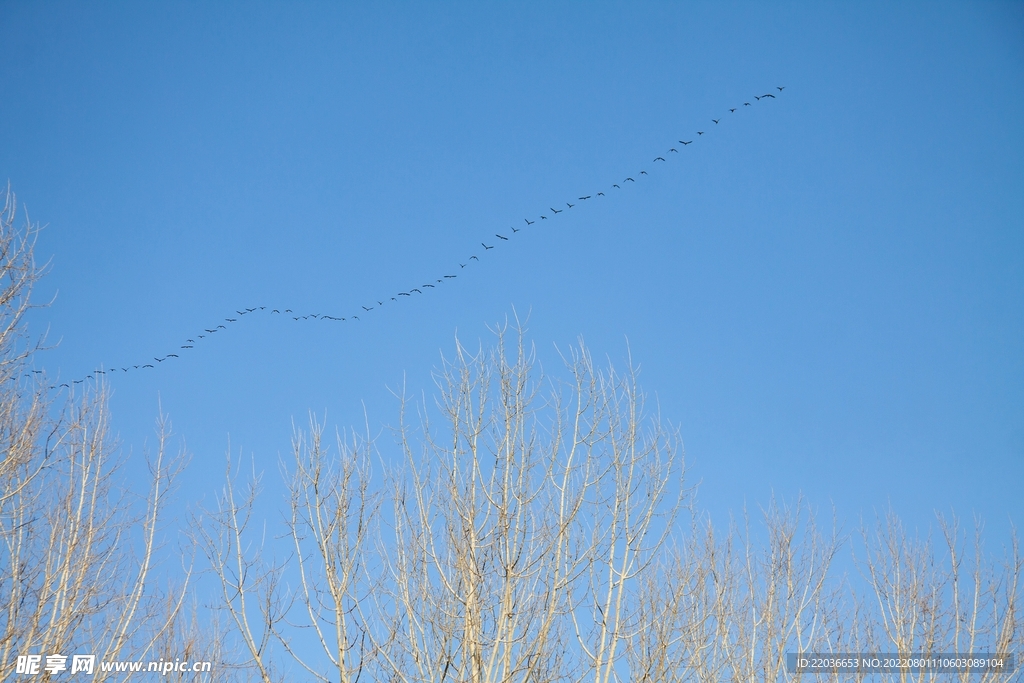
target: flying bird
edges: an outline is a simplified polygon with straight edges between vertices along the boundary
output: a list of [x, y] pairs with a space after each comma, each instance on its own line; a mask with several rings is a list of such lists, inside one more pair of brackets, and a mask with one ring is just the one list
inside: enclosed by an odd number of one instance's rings
[[474, 255], [470, 257], [470, 260], [478, 260], [479, 262], [479, 258], [476, 256]]
[[732, 113], [734, 112], [738, 109], [734, 108], [730, 108], [729, 110], [731, 114]]
[[556, 214], [561, 212], [565, 210], [557, 210], [553, 208], [550, 208], [551, 211], [555, 214]]
[[716, 125], [718, 124], [720, 120], [718, 119], [712, 119], [713, 121]]
[[401, 292], [397, 294], [400, 296], [411, 296], [409, 293], [405, 292]]
[[224, 320], [228, 322], [233, 322], [237, 321], [237, 319], [233, 319], [227, 318]]
[[291, 313], [294, 312], [290, 309], [285, 309], [285, 312], [287, 313]]
[[659, 161], [657, 160], [664, 161], [666, 160], [664, 158], [659, 156], [654, 159], [654, 162]]
[[635, 182], [634, 178], [628, 177], [622, 182], [628, 181], [633, 182]]
[[568, 209], [569, 208], [573, 208], [575, 205], [572, 204], [567, 202]]
[[669, 152], [678, 153], [678, 150], [674, 148], [670, 148]]
[[373, 310], [373, 307], [369, 307], [361, 306], [365, 311], [368, 311]]
[[679, 142], [683, 145], [685, 146], [686, 145], [692, 144], [693, 141], [684, 141], [680, 140]]
[[225, 329], [227, 328], [223, 325], [218, 325], [218, 329]]
[[597, 195], [598, 196], [604, 196], [606, 195], [602, 192], [598, 192]]
[[615, 184], [614, 183], [612, 187], [616, 188], [621, 189], [619, 185]]
[[535, 223], [535, 221], [530, 221], [527, 219], [523, 219], [526, 221], [527, 225], [531, 225]]
[[781, 86], [783, 87], [777, 87], [777, 88], [780, 92], [784, 90], [785, 86]]
[[352, 318], [356, 320], [360, 320], [361, 319], [357, 316], [353, 315]]
[[[206, 332], [211, 334], [216, 332], [217, 330], [215, 329], [211, 330], [209, 329], [205, 329]], [[200, 338], [202, 338], [201, 336]]]
[[546, 216], [542, 215], [541, 214], [540, 218], [546, 220], [547, 218]]
[[425, 284], [421, 286], [424, 287], [436, 288], [434, 284]]
[[184, 349], [189, 348], [187, 349], [195, 348], [191, 345], [182, 345], [180, 348]]
[[745, 101], [744, 106], [751, 106], [751, 103], [747, 102], [746, 103]]
[[494, 247], [493, 245], [491, 246], [486, 245], [485, 243], [481, 242], [481, 244], [485, 249], [486, 250], [493, 249]]
[[765, 97], [769, 97], [773, 99], [774, 99], [777, 97], [773, 94], [769, 93], [765, 95], [762, 96]]
[[279, 314], [280, 312], [279, 310], [275, 309], [273, 309], [272, 312], [274, 314]]
[[508, 241], [508, 238], [503, 236], [499, 234], [495, 234], [496, 237], [503, 240]]
[[422, 292], [420, 289], [416, 288], [412, 288], [411, 287], [410, 292], [416, 292], [422, 294]]
[[581, 200], [586, 200], [592, 197], [588, 195], [588, 196], [579, 197], [578, 199]]
[[144, 368], [153, 368], [155, 367], [151, 364], [145, 364], [140, 367]]
[[176, 354], [168, 354], [167, 357], [168, 358], [172, 357], [174, 358], [178, 358], [180, 357]]
[[702, 135], [705, 133], [702, 131], [698, 131], [698, 135]]
[[648, 175], [647, 172], [642, 170], [640, 173], [640, 174], [644, 175]]
[[195, 343], [194, 340], [190, 339], [187, 339], [189, 340], [185, 340], [189, 343]]
[[522, 229], [517, 229], [513, 227], [510, 226], [510, 229], [515, 233], [519, 232]]
[[455, 278], [458, 276], [454, 275], [446, 275], [443, 277], [448, 278]]
[[755, 99], [759, 101], [762, 98], [759, 96], [755, 96]]

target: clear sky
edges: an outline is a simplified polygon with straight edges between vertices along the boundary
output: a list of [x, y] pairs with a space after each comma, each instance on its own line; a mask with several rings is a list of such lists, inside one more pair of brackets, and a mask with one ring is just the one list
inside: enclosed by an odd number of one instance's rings
[[[721, 513], [800, 493], [852, 523], [890, 504], [914, 524], [927, 524], [936, 509], [982, 515], [994, 529], [1023, 519], [1024, 452], [1024, 6], [1019, 3], [179, 3], [69, 3], [0, 1], [0, 174], [44, 229], [37, 254], [51, 265], [38, 297], [55, 300], [30, 321], [54, 346], [35, 362], [61, 381], [178, 352], [152, 370], [109, 375], [115, 424], [126, 449], [142, 451], [161, 404], [194, 457], [179, 497], [184, 505], [216, 491], [228, 440], [275, 477], [293, 428], [315, 410], [334, 425], [395, 423], [397, 405], [388, 388], [430, 389], [430, 373], [458, 333], [470, 345], [491, 340], [486, 327], [519, 312], [547, 372], [559, 374], [558, 352], [582, 336], [595, 354], [623, 366], [628, 347], [665, 420], [678, 424], [703, 505]], [[365, 305], [376, 309], [344, 323], [253, 314], [186, 350], [177, 347], [246, 306], [349, 317]], [[422, 295], [375, 303], [447, 274], [459, 276]]]

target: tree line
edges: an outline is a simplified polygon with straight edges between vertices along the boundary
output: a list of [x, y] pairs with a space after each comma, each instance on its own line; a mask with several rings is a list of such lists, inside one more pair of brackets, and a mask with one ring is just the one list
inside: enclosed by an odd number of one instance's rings
[[[166, 427], [149, 459], [151, 478], [142, 494], [125, 486], [120, 472], [125, 458], [111, 436], [107, 396], [101, 382], [75, 395], [57, 394], [27, 372], [40, 344], [27, 335], [24, 318], [41, 271], [34, 262], [35, 227], [17, 224], [14, 197], [8, 191], [0, 221], [0, 650], [3, 680], [16, 680], [13, 661], [23, 654], [87, 649], [105, 660], [178, 657], [215, 661], [212, 677], [187, 680], [254, 680], [527, 682], [872, 680], [872, 675], [798, 674], [786, 668], [790, 652], [1020, 652], [1021, 556], [1014, 537], [997, 553], [985, 550], [981, 525], [967, 531], [952, 517], [938, 518], [936, 537], [914, 535], [891, 513], [847, 536], [803, 502], [774, 502], [721, 526], [700, 510], [688, 482], [680, 435], [653, 410], [630, 363], [623, 372], [596, 363], [582, 343], [563, 355], [564, 368], [546, 377], [521, 329], [498, 327], [492, 347], [469, 350], [459, 343], [436, 372], [433, 400], [400, 399], [392, 447], [355, 431], [331, 434], [320, 420], [296, 430], [284, 473], [288, 496], [278, 505], [260, 494], [261, 479], [228, 454], [225, 480], [213, 504], [193, 505], [191, 515], [176, 526], [162, 517], [186, 458], [169, 452]], [[265, 539], [264, 525], [284, 514], [287, 552]], [[166, 560], [167, 542], [180, 542], [186, 550], [181, 567]], [[1003, 674], [961, 674], [956, 680], [1005, 680]], [[934, 674], [904, 674], [899, 680], [933, 680]]]

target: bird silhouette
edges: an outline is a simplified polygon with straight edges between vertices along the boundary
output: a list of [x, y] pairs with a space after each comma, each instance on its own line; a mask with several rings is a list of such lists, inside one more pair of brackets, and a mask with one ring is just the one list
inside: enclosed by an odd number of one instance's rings
[[569, 208], [573, 208], [575, 205], [572, 204], [567, 202], [568, 209]]
[[479, 258], [476, 256], [474, 255], [470, 257], [470, 260], [475, 260], [479, 261]]
[[279, 314], [280, 312], [279, 310], [275, 309], [273, 309], [272, 312], [272, 314]]
[[486, 250], [493, 249], [494, 247], [493, 245], [491, 246], [486, 245], [485, 243], [481, 242], [481, 244], [485, 249]]
[[223, 325], [218, 325], [218, 329], [225, 329], [227, 328]]
[[454, 275], [446, 275], [443, 277], [448, 278], [455, 278], [458, 276]]
[[635, 180], [631, 177], [627, 177], [623, 182], [627, 181], [631, 182], [635, 182]]
[[698, 135], [702, 135], [705, 133], [702, 131], [698, 131]]
[[357, 316], [353, 315], [352, 318], [356, 320], [360, 320], [361, 319]]
[[686, 145], [692, 144], [693, 141], [684, 141], [680, 140], [679, 142], [683, 145], [685, 146]]
[[508, 238], [503, 236], [499, 234], [495, 234], [495, 236], [502, 240], [508, 241]]
[[187, 349], [195, 348], [191, 345], [182, 345], [180, 348], [184, 349], [189, 348]]
[[361, 306], [365, 311], [368, 311], [373, 310], [373, 307], [369, 307]]
[[422, 294], [422, 292], [420, 289], [416, 288], [412, 288], [411, 287], [410, 292], [416, 292]]
[[612, 187], [616, 188], [621, 189], [619, 185], [615, 184], [614, 183]]
[[176, 354], [169, 354], [168, 353], [167, 358], [171, 358], [171, 357], [175, 358], [179, 358], [180, 357]]
[[558, 210], [549, 207], [551, 211], [555, 214], [557, 214], [565, 210]]
[[530, 221], [527, 219], [523, 219], [526, 221], [527, 225], [531, 225], [535, 223], [535, 221]]
[[424, 287], [435, 288], [435, 285], [433, 284], [425, 284], [420, 286]]
[[731, 114], [732, 113], [734, 112], [738, 109], [734, 108], [730, 108], [729, 110]]
[[198, 335], [198, 338], [201, 339], [205, 338], [205, 335]]
[[[206, 332], [211, 334], [216, 332], [217, 331], [216, 329], [210, 330], [212, 329], [205, 329]], [[201, 336], [200, 338], [202, 338]]]
[[401, 292], [397, 294], [400, 296], [411, 296], [409, 293], [405, 292]]
[[229, 322], [233, 322], [232, 323], [237, 321], [237, 319], [234, 319], [226, 318], [225, 321]]
[[510, 226], [510, 229], [515, 233], [519, 232], [522, 229], [517, 229], [513, 227]]
[[194, 340], [190, 339], [187, 339], [189, 340], [185, 340], [189, 343], [195, 343]]
[[546, 220], [547, 218], [546, 216], [542, 215], [541, 214], [540, 219], [542, 219]]
[[287, 313], [291, 313], [294, 312], [290, 309], [285, 309], [285, 312]]
[[664, 158], [659, 156], [654, 159], [654, 162], [659, 161], [665, 161], [665, 159]]
[[678, 150], [674, 148], [670, 148], [669, 152], [678, 153]]
[[596, 196], [604, 196], [606, 195], [602, 192], [598, 192]]
[[155, 367], [151, 364], [145, 364], [140, 367], [144, 368], [153, 368]]
[[640, 174], [644, 175], [648, 175], [648, 173], [647, 172], [642, 170], [640, 173]]
[[718, 119], [712, 119], [713, 121], [716, 125], [718, 124], [720, 120]]
[[578, 199], [581, 200], [587, 200], [592, 197], [588, 195], [588, 196], [579, 197]]
[[759, 101], [762, 98], [759, 96], [755, 96], [755, 99]]
[[751, 103], [747, 102], [746, 103], [745, 101], [744, 106], [751, 106]]
[[777, 88], [780, 92], [784, 90], [785, 88], [785, 86], [779, 87], [777, 85]]
[[777, 97], [773, 94], [769, 93], [762, 96], [763, 97], [769, 97], [773, 99], [774, 99]]

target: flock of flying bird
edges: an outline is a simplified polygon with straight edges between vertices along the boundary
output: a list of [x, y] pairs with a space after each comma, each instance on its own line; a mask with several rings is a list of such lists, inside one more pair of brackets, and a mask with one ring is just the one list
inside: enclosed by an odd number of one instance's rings
[[[458, 263], [459, 269], [436, 279], [374, 301], [370, 306], [362, 305], [358, 311], [344, 316], [315, 313], [300, 314], [289, 308], [269, 308], [265, 306], [250, 307], [236, 310], [235, 315], [227, 317], [221, 323], [205, 328], [185, 340], [174, 353], [169, 353], [138, 364], [112, 366], [108, 369], [98, 369], [82, 378], [50, 385], [50, 389], [67, 388], [111, 374], [124, 373], [156, 368], [162, 363], [182, 358], [179, 351], [183, 354], [190, 352], [205, 339], [228, 329], [228, 325], [236, 324], [245, 316], [259, 313], [273, 315], [298, 321], [315, 320], [335, 322], [361, 321], [361, 316], [365, 316], [378, 308], [402, 301], [401, 297], [412, 298], [425, 295], [430, 290], [456, 279], [462, 270], [480, 261], [480, 256], [474, 253]], [[524, 224], [521, 228], [511, 227], [504, 234], [494, 233], [494, 239], [482, 241], [480, 254], [485, 254], [536, 223], [553, 219], [558, 215], [575, 207], [580, 203], [598, 199], [637, 182], [631, 175], [601, 190], [577, 197], [575, 203], [566, 202], [565, 208], [549, 207], [549, 211], [532, 218], [524, 218]], [[661, 155], [655, 157], [651, 164], [664, 163], [674, 154], [680, 154], [680, 148], [670, 147]], [[707, 133], [703, 130], [697, 130], [695, 138], [687, 140], [680, 139], [677, 144], [684, 149]], [[755, 102], [776, 98], [776, 94], [770, 92], [754, 97]], [[728, 109], [728, 114], [733, 114], [745, 107], [754, 106], [752, 102], [743, 102], [742, 105]], [[32, 378], [43, 374], [43, 370], [34, 370], [19, 377]], [[726, 116], [710, 120], [716, 128]], [[640, 170], [636, 175], [640, 177], [649, 175], [647, 170]], [[776, 91], [781, 94], [786, 86], [777, 86]]]

